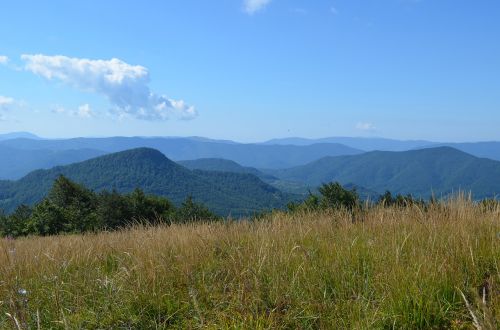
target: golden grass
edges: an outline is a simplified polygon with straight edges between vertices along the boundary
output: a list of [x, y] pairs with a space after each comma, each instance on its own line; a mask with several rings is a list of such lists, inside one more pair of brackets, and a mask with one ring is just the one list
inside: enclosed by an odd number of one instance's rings
[[163, 328], [249, 328], [402, 329], [452, 328], [459, 329], [494, 328], [500, 324], [500, 209], [484, 209], [463, 198], [426, 210], [419, 208], [374, 208], [353, 217], [347, 211], [294, 214], [276, 213], [258, 222], [220, 223], [132, 229], [120, 232], [12, 240], [2, 239], [0, 246], [0, 327], [24, 329]]

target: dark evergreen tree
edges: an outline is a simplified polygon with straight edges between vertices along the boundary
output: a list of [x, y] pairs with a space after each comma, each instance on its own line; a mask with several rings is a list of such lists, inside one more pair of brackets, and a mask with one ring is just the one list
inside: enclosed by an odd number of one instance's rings
[[194, 202], [192, 196], [188, 196], [177, 211], [176, 217], [176, 221], [179, 222], [186, 223], [184, 222], [205, 221], [215, 220], [219, 218], [207, 208], [204, 205]]
[[96, 213], [100, 223], [107, 229], [112, 229], [112, 230], [124, 227], [131, 223], [134, 216], [134, 209], [130, 202], [129, 198], [120, 194], [115, 189], [112, 192], [104, 191], [98, 195], [98, 201], [99, 201]]
[[320, 207], [324, 209], [332, 209], [345, 208], [351, 210], [355, 208], [359, 204], [359, 199], [358, 195], [355, 190], [348, 190], [343, 187], [340, 183], [336, 182], [331, 182], [333, 183], [323, 184], [319, 189], [321, 196], [320, 203]]
[[5, 237], [15, 237], [22, 236], [27, 234], [27, 224], [32, 213], [32, 209], [26, 205], [20, 205], [11, 215], [7, 216], [2, 212], [2, 214], [0, 217], [0, 234]]

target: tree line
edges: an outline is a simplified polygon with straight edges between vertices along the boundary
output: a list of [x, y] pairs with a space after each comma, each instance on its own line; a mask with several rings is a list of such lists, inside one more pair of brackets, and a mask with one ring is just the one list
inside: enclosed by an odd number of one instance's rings
[[[140, 188], [128, 194], [122, 194], [114, 190], [110, 191], [105, 190], [97, 193], [64, 177], [60, 176], [54, 183], [48, 195], [41, 201], [32, 207], [25, 205], [20, 205], [12, 214], [7, 215], [0, 211], [0, 236], [9, 237], [17, 237], [31, 235], [38, 235], [45, 236], [66, 233], [79, 233], [121, 229], [134, 224], [146, 224], [151, 225], [195, 222], [200, 221], [216, 221], [222, 219], [202, 204], [195, 202], [189, 195], [179, 207], [163, 197], [145, 194]], [[377, 205], [384, 207], [399, 207], [420, 206], [425, 208], [433, 204], [440, 203], [434, 197], [427, 201], [409, 195], [393, 194], [387, 191], [374, 202], [364, 203], [355, 189], [347, 189], [337, 182], [332, 182], [321, 185], [318, 190], [319, 194], [310, 193], [302, 202], [292, 202], [287, 205], [287, 212], [314, 211], [337, 209], [342, 209], [353, 212], [361, 210], [366, 207]], [[496, 199], [480, 201], [480, 205], [489, 210], [497, 210], [500, 206]], [[265, 212], [254, 217], [258, 218], [268, 213]]]
[[0, 235], [6, 237], [16, 237], [30, 235], [40, 235], [45, 236], [66, 233], [80, 233], [105, 230], [114, 230], [126, 227], [136, 223], [147, 224], [161, 224], [184, 223], [201, 220], [206, 221], [218, 220], [220, 218], [203, 205], [195, 202], [190, 195], [178, 208], [166, 198], [146, 194], [139, 188], [128, 194], [121, 194], [116, 191], [104, 191], [97, 193], [60, 175], [55, 181], [48, 195], [41, 201], [32, 207], [25, 205], [21, 205], [9, 216], [0, 211]]
[[[428, 200], [414, 197], [410, 194], [406, 195], [399, 194], [393, 195], [389, 190], [373, 201], [362, 201], [355, 188], [349, 190], [345, 188], [338, 182], [325, 183], [318, 189], [319, 195], [310, 192], [307, 198], [303, 201], [298, 203], [294, 202], [288, 204], [287, 207], [290, 212], [318, 210], [335, 209], [343, 209], [351, 211], [358, 210], [367, 207], [377, 206], [388, 207], [404, 207], [417, 206], [426, 208], [432, 205], [437, 205], [442, 202], [433, 196]], [[487, 210], [495, 210], [500, 208], [500, 202], [495, 198], [491, 199], [485, 199], [478, 202], [478, 205]]]

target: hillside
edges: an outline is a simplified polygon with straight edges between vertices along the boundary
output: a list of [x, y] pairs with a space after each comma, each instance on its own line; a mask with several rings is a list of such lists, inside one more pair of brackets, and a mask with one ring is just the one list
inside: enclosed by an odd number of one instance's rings
[[282, 179], [300, 182], [315, 187], [324, 182], [338, 181], [344, 184], [350, 183], [380, 192], [389, 190], [395, 193], [412, 194], [423, 197], [429, 197], [433, 191], [437, 196], [445, 195], [460, 189], [473, 192], [475, 198], [483, 198], [492, 197], [500, 192], [500, 162], [478, 158], [449, 147], [436, 148], [402, 152], [371, 152], [355, 156], [327, 157], [306, 165], [284, 170], [266, 171]]
[[103, 155], [107, 152], [91, 149], [67, 150], [47, 150], [45, 149], [31, 150], [16, 149], [0, 145], [0, 179], [7, 179], [11, 180], [20, 178], [32, 171], [38, 169], [46, 169], [60, 165], [65, 165], [82, 161]]
[[500, 142], [492, 141], [488, 142], [481, 142], [459, 143], [445, 143], [436, 146], [446, 146], [454, 148], [473, 155], [477, 157], [488, 158], [494, 160], [500, 161]]
[[224, 172], [243, 173], [252, 174], [264, 180], [273, 180], [278, 179], [270, 175], [265, 173], [255, 168], [243, 166], [233, 161], [219, 158], [204, 158], [202, 159], [180, 161], [176, 162], [189, 169], [195, 170], [214, 171]]
[[80, 138], [61, 140], [49, 140], [15, 139], [0, 142], [0, 146], [5, 146], [16, 149], [33, 150], [39, 149], [60, 151], [65, 150], [90, 149], [102, 150], [109, 153], [144, 147], [153, 148], [160, 151], [172, 160], [190, 160], [204, 158], [222, 158], [234, 161], [245, 166], [260, 168], [284, 168], [306, 164], [310, 162], [326, 156], [350, 155], [362, 153], [358, 150], [339, 144], [318, 144], [307, 146], [291, 146], [231, 143], [224, 141], [207, 140], [199, 138], [153, 138], [131, 137], [112, 137], [110, 138]]
[[192, 195], [195, 200], [203, 203], [218, 214], [238, 216], [250, 214], [265, 209], [283, 207], [291, 197], [263, 182], [254, 175], [239, 173], [226, 173], [203, 171], [192, 171], [177, 164], [167, 158], [157, 150], [146, 148], [141, 148], [107, 155], [70, 165], [57, 167], [47, 170], [39, 170], [31, 173], [18, 181], [10, 182], [0, 182], [2, 189], [0, 193], [0, 207], [10, 210], [22, 203], [32, 204], [40, 200], [49, 190], [54, 179], [61, 174], [94, 190], [115, 189], [121, 192], [129, 192], [138, 187], [149, 193], [166, 197], [178, 204], [184, 200], [188, 195]]

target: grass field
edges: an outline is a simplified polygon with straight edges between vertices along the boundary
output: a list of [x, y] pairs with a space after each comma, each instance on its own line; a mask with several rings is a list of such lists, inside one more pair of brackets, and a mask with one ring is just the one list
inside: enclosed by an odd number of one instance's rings
[[426, 210], [417, 207], [401, 208], [374, 208], [352, 216], [347, 212], [276, 214], [255, 222], [178, 225], [157, 228], [136, 228], [120, 232], [86, 235], [0, 240], [0, 328], [16, 329], [86, 329], [225, 328], [424, 329], [432, 328], [473, 329], [494, 329], [500, 325], [500, 208], [486, 209], [464, 199], [457, 199]]

